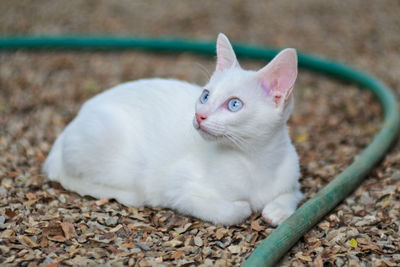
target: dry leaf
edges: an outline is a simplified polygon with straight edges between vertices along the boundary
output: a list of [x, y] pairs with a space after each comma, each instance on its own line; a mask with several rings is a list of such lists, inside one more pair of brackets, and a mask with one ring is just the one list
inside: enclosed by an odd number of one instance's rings
[[346, 255], [347, 254], [340, 253], [338, 254], [333, 254], [331, 257], [335, 259], [335, 258], [340, 257], [345, 257]]
[[145, 225], [144, 225], [141, 223], [136, 223], [132, 224], [128, 224], [127, 226], [129, 230], [130, 229], [132, 231], [142, 231], [151, 232], [155, 230], [155, 229], [149, 226]]
[[384, 202], [382, 206], [382, 208], [385, 208], [391, 205], [392, 201], [391, 197], [390, 197], [388, 198], [384, 201]]
[[45, 160], [45, 156], [41, 153], [40, 152], [36, 155], [36, 159], [40, 164], [44, 162]]
[[46, 236], [44, 235], [42, 235], [40, 239], [40, 247], [41, 247], [43, 248], [48, 246], [48, 240]]
[[188, 223], [186, 224], [182, 227], [178, 227], [174, 228], [174, 229], [177, 234], [181, 234], [187, 231], [188, 229], [189, 231], [189, 229], [192, 224], [193, 223]]
[[67, 240], [72, 239], [70, 238], [76, 235], [76, 234], [74, 226], [69, 222], [65, 221], [61, 223], [61, 227], [63, 232], [66, 239]]
[[51, 222], [47, 227], [44, 227], [43, 232], [45, 235], [50, 236], [63, 236], [64, 234], [63, 230], [60, 224], [58, 223]]
[[27, 228], [26, 230], [25, 228], [25, 233], [33, 235], [34, 234], [38, 231], [37, 229], [33, 228]]
[[314, 260], [312, 264], [313, 267], [323, 267], [324, 265], [323, 266], [323, 261], [321, 255], [317, 255], [317, 256]]
[[200, 228], [203, 224], [204, 223], [200, 221], [196, 221], [194, 222], [190, 225], [189, 230], [196, 229]]
[[15, 171], [9, 171], [7, 175], [8, 177], [13, 178], [18, 176], [19, 174], [19, 172]]
[[382, 251], [380, 247], [376, 245], [370, 244], [366, 245], [360, 245], [360, 247], [362, 251], [369, 250], [374, 251], [376, 253], [382, 253]]
[[260, 225], [259, 222], [260, 224], [260, 220], [253, 220], [255, 221], [251, 222], [251, 229], [257, 231], [264, 231], [265, 229], [265, 227]]
[[160, 214], [155, 214], [152, 219], [152, 223], [157, 227], [161, 226], [160, 225], [160, 220], [162, 217], [162, 215]]
[[99, 200], [98, 200], [94, 203], [98, 206], [101, 206], [106, 204], [109, 203], [109, 199], [101, 199]]
[[174, 239], [166, 242], [165, 243], [166, 246], [177, 247], [182, 245], [183, 243], [183, 242], [179, 240]]
[[29, 245], [29, 247], [33, 248], [38, 247], [38, 244], [33, 241], [27, 236], [23, 236], [22, 239], [23, 242]]
[[350, 247], [355, 248], [357, 248], [358, 243], [356, 239], [352, 238], [349, 242]]
[[329, 231], [330, 227], [330, 222], [329, 222], [325, 220], [321, 222], [318, 224], [318, 227], [327, 232]]
[[177, 251], [171, 255], [171, 258], [174, 259], [182, 258], [183, 256], [183, 251], [181, 250], [179, 250]]
[[23, 202], [24, 205], [29, 207], [35, 204], [38, 200], [39, 199], [34, 199], [30, 200]]
[[297, 135], [295, 139], [297, 143], [299, 143], [304, 142], [308, 140], [308, 136], [307, 133], [302, 133], [298, 135]]
[[8, 208], [5, 210], [5, 214], [7, 219], [11, 219], [15, 217], [16, 215], [17, 217], [17, 213]]
[[216, 239], [220, 240], [220, 239], [224, 237], [226, 233], [227, 232], [222, 229], [217, 229], [216, 233], [215, 234]]
[[302, 261], [311, 262], [312, 260], [312, 258], [310, 256], [300, 255], [296, 257], [302, 260]]
[[120, 247], [129, 248], [131, 249], [136, 247], [137, 246], [133, 243], [124, 243], [120, 245], [122, 246]]
[[311, 246], [309, 247], [309, 251], [310, 253], [316, 248], [320, 246], [321, 246], [322, 242], [319, 240]]
[[15, 233], [14, 230], [10, 229], [7, 229], [5, 230], [0, 233], [0, 238], [3, 238], [7, 239], [11, 237], [12, 235], [13, 237]]
[[120, 231], [119, 230], [123, 228], [124, 227], [120, 224], [116, 226], [109, 231], [113, 233]]
[[26, 195], [27, 199], [32, 200], [37, 198], [35, 194], [31, 192], [30, 192], [26, 193]]
[[66, 238], [65, 237], [60, 235], [55, 235], [57, 236], [48, 236], [47, 238], [52, 241], [61, 242], [65, 242], [66, 240]]

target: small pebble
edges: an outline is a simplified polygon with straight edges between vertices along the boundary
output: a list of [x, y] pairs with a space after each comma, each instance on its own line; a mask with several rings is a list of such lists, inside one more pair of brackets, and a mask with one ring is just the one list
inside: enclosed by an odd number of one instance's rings
[[249, 243], [250, 243], [254, 235], [254, 233], [250, 234], [248, 234], [245, 239], [246, 242]]
[[194, 243], [196, 246], [201, 247], [203, 245], [203, 241], [202, 238], [201, 238], [197, 236], [195, 237], [194, 238]]
[[220, 241], [216, 241], [215, 244], [219, 247], [223, 249], [227, 246], [226, 245]]
[[105, 220], [105, 224], [108, 226], [113, 226], [117, 224], [119, 218], [116, 216], [112, 216], [114, 217], [109, 217]]
[[240, 247], [241, 246], [233, 245], [228, 247], [229, 251], [233, 254], [237, 254], [240, 253], [241, 250]]
[[41, 263], [44, 265], [49, 264], [53, 262], [53, 259], [51, 258], [47, 258]]
[[138, 243], [136, 244], [137, 246], [138, 247], [143, 250], [146, 251], [150, 250], [150, 247], [146, 244], [142, 243]]
[[62, 195], [58, 197], [58, 200], [62, 203], [66, 203], [66, 198]]
[[0, 195], [6, 195], [8, 191], [5, 187], [1, 186], [0, 187]]

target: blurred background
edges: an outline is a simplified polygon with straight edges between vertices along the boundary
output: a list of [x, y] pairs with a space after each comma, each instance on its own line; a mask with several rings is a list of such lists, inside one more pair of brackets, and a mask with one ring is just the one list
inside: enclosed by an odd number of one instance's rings
[[[196, 1], [158, 0], [137, 1], [79, 0], [68, 1], [54, 0], [0, 0], [0, 35], [55, 35], [74, 34], [170, 37], [215, 41], [219, 32], [225, 33], [232, 42], [284, 48], [289, 47], [346, 63], [373, 74], [381, 79], [399, 95], [400, 91], [400, 1], [386, 0], [354, 0], [350, 1], [290, 0], [263, 1], [255, 0]], [[39, 230], [28, 235], [36, 243], [44, 238], [39, 225], [47, 225], [46, 214], [56, 213], [61, 217], [72, 212], [75, 204], [87, 211], [101, 213], [101, 209], [86, 199], [81, 199], [49, 183], [40, 173], [40, 167], [54, 140], [88, 98], [119, 83], [146, 77], [172, 77], [203, 85], [215, 67], [215, 59], [187, 54], [158, 54], [133, 51], [109, 52], [42, 51], [38, 52], [18, 51], [14, 52], [0, 52], [0, 150], [1, 206], [19, 212], [13, 220], [1, 210], [0, 215], [6, 218], [5, 225], [19, 236], [25, 235], [26, 226]], [[302, 190], [308, 199], [344, 169], [369, 142], [380, 126], [380, 107], [369, 93], [358, 90], [355, 86], [304, 71], [300, 71], [295, 91], [296, 107], [289, 124], [292, 137], [301, 159], [302, 177]], [[383, 266], [400, 264], [400, 259], [391, 256], [399, 254], [400, 201], [396, 194], [400, 193], [400, 148], [398, 143], [379, 167], [372, 172], [364, 184], [297, 244], [285, 258], [285, 265], [301, 266], [313, 262], [318, 267], [324, 263], [359, 266], [362, 262]], [[217, 264], [216, 259], [226, 260], [224, 265], [239, 265], [272, 229], [257, 214], [240, 227], [225, 230], [238, 240], [235, 246], [240, 246], [240, 253], [214, 246], [214, 230], [199, 228], [203, 239], [208, 241], [213, 252], [184, 253], [185, 258], [198, 257], [192, 262], [201, 263], [208, 259], [210, 264]], [[40, 264], [50, 253], [58, 256], [64, 252], [64, 244], [55, 242], [42, 246], [40, 253], [35, 256]], [[29, 192], [33, 194], [43, 194], [52, 205], [26, 207], [21, 205]], [[162, 247], [155, 241], [145, 257], [160, 253], [176, 265], [182, 258], [172, 258], [170, 251], [159, 251]], [[11, 239], [5, 255], [14, 263], [15, 255], [21, 251], [18, 239]], [[241, 65], [251, 69], [259, 68], [268, 62], [241, 61]], [[157, 210], [143, 209], [140, 216], [160, 216]], [[348, 244], [356, 237], [360, 244], [354, 248]], [[70, 255], [70, 265], [83, 263]], [[113, 203], [107, 210], [125, 210]], [[80, 217], [80, 224], [87, 223], [94, 218]], [[103, 250], [103, 256], [114, 257], [110, 250]], [[250, 243], [246, 241], [245, 235], [252, 235]], [[127, 265], [129, 257], [120, 261]], [[79, 235], [80, 225], [75, 225]], [[32, 226], [31, 221], [41, 222]], [[131, 231], [131, 237], [138, 233]]]
[[219, 32], [223, 32], [234, 41], [262, 45], [281, 47], [294, 47], [302, 51], [315, 53], [347, 62], [385, 77], [390, 76], [386, 81], [392, 86], [399, 82], [400, 22], [400, 2], [388, 0], [377, 1], [369, 0], [335, 1], [304, 0], [296, 1], [285, 0], [279, 1], [238, 0], [228, 1], [214, 1], [208, 0], [199, 2], [194, 0], [182, 1], [173, 0], [157, 1], [138, 1], [120, 0], [116, 1], [98, 0], [55, 1], [49, 0], [28, 1], [30, 0], [13, 1], [1, 0], [0, 5], [0, 34], [48, 34], [53, 35], [78, 33], [83, 34], [108, 34], [150, 36], [174, 36], [210, 40], [214, 40]]

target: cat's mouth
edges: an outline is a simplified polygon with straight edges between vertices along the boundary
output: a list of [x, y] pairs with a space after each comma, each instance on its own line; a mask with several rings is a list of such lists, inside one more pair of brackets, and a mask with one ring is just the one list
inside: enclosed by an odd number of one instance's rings
[[222, 136], [215, 133], [213, 131], [202, 125], [198, 125], [199, 124], [195, 125], [195, 127], [196, 129], [203, 138], [208, 141], [216, 141], [221, 139], [222, 137]]
[[200, 126], [198, 129], [197, 127], [197, 129], [202, 137], [206, 140], [214, 141], [218, 139], [220, 137], [216, 135], [207, 130]]
[[241, 149], [245, 148], [242, 146], [245, 144], [245, 140], [243, 138], [229, 134], [214, 132], [212, 128], [210, 129], [209, 129], [203, 125], [197, 125], [199, 124], [195, 125], [195, 128], [199, 133], [204, 140], [209, 141], [218, 142], [216, 143], [232, 146]]
[[220, 140], [223, 136], [216, 133], [211, 129], [209, 129], [205, 126], [203, 125], [199, 125], [196, 120], [195, 118], [193, 121], [193, 125], [194, 127], [205, 140], [211, 141], [215, 141]]

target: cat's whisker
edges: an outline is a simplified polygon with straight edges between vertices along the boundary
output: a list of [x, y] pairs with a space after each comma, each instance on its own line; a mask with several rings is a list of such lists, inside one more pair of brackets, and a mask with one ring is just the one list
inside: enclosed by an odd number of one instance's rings
[[212, 134], [219, 135], [223, 134], [224, 130], [225, 130], [225, 126], [223, 124], [212, 122], [208, 122], [206, 126], [206, 129], [212, 133]]
[[229, 140], [240, 149], [242, 149], [242, 144], [233, 137], [229, 135], [225, 135], [225, 137]]
[[248, 139], [242, 136], [242, 135], [235, 132], [234, 131], [230, 131], [230, 132], [228, 135], [232, 138], [229, 140], [235, 139], [236, 143], [238, 143], [240, 144], [239, 148], [243, 149], [241, 150], [246, 150], [250, 152], [252, 152], [255, 148], [249, 141]]
[[213, 121], [209, 121], [208, 124], [211, 125], [222, 127], [224, 127], [224, 124], [217, 122]]
[[231, 139], [234, 140], [236, 143], [239, 149], [244, 150], [246, 149], [246, 144], [241, 141], [239, 140], [241, 139], [233, 138]]
[[195, 64], [202, 72], [202, 73], [206, 75], [207, 80], [209, 80], [211, 77], [211, 75], [207, 68], [198, 62], [195, 63]]
[[239, 148], [243, 150], [246, 148], [246, 144], [247, 142], [242, 138], [236, 135], [234, 135], [231, 133], [225, 133], [224, 136], [232, 142]]

